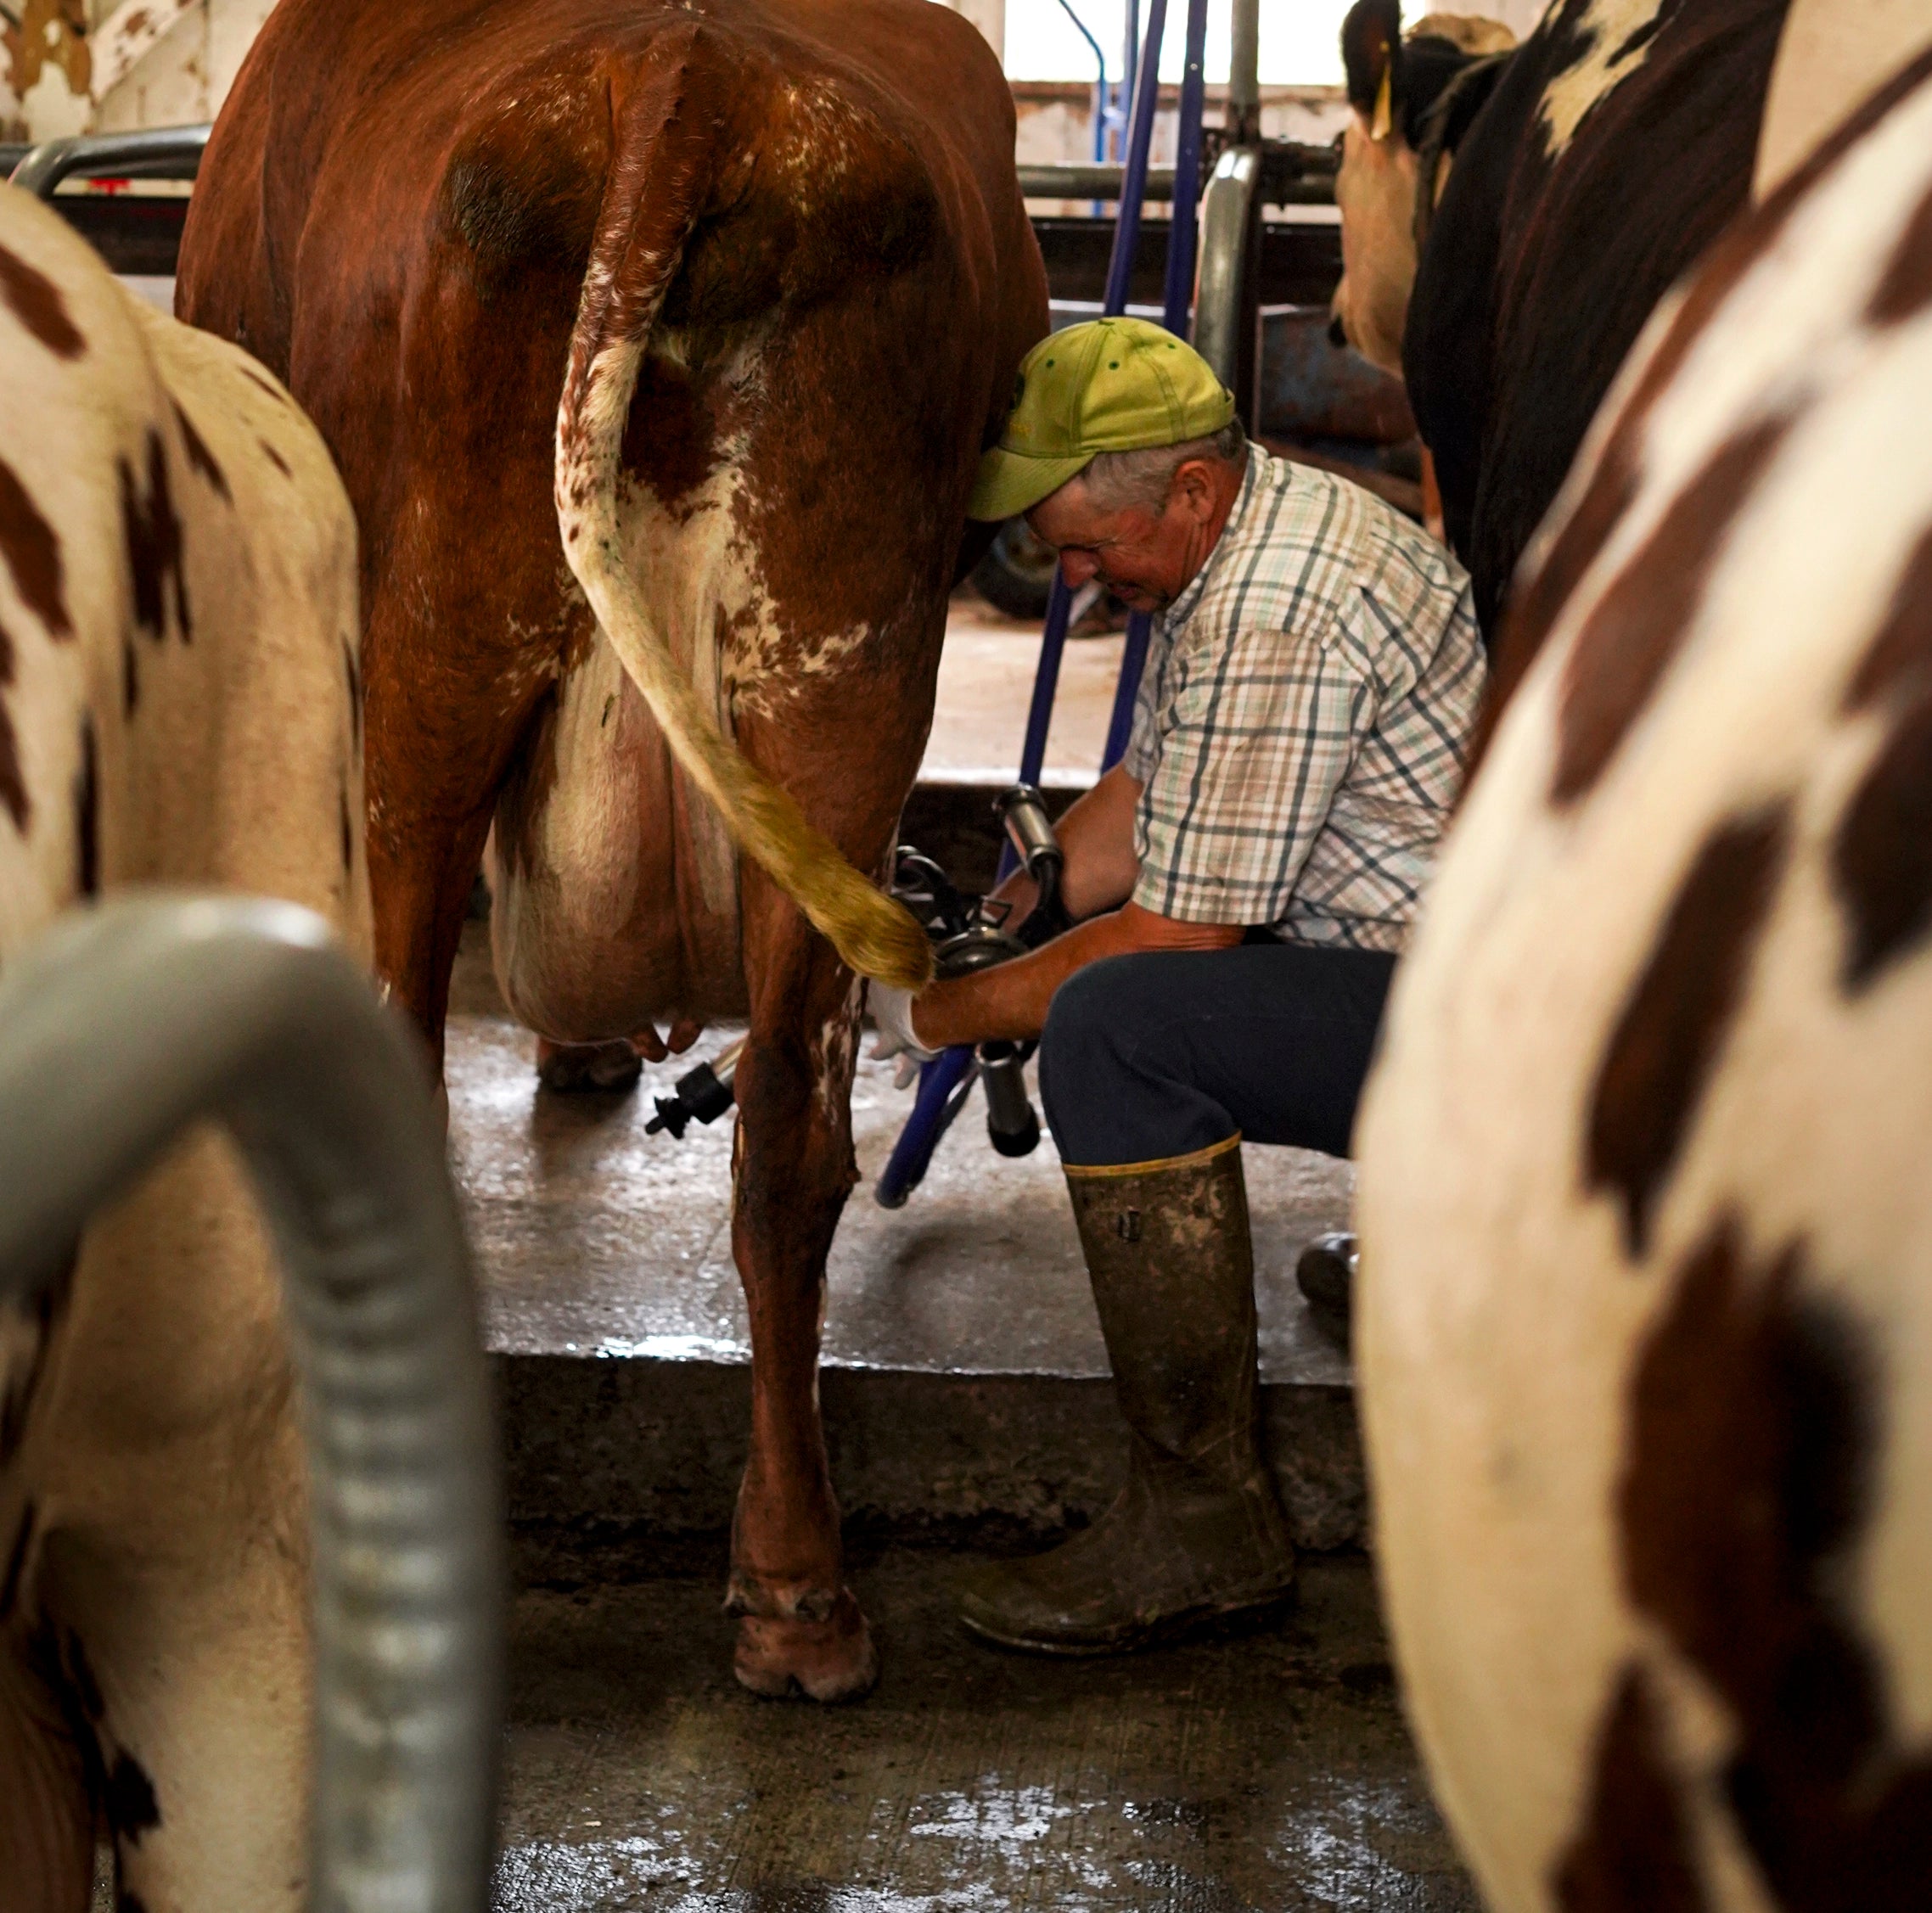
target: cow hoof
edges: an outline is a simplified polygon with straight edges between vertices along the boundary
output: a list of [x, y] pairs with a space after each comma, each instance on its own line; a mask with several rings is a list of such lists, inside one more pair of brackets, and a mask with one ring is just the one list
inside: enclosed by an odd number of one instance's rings
[[745, 1614], [739, 1620], [733, 1671], [739, 1682], [751, 1691], [770, 1698], [784, 1698], [797, 1693], [820, 1703], [854, 1700], [868, 1692], [878, 1680], [879, 1663], [867, 1621], [851, 1590], [841, 1589], [831, 1616], [823, 1620]]
[[536, 1070], [542, 1088], [558, 1093], [615, 1092], [632, 1090], [642, 1076], [642, 1060], [629, 1042], [615, 1041], [585, 1046], [565, 1046], [540, 1041]]

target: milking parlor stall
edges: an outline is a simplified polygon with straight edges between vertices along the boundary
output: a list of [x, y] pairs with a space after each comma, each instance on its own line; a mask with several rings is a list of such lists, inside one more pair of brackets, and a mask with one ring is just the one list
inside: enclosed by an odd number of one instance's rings
[[[1842, 1913], [1932, 1903], [1932, 0], [1496, 0], [1482, 16], [1315, 0], [0, 0], [0, 1913], [1305, 1908], [1475, 1913]], [[1288, 916], [1232, 925], [1205, 966], [1319, 937], [1339, 856], [1435, 793], [1421, 877], [1367, 946], [1395, 956], [1358, 1114], [1318, 1150], [1237, 1137], [1233, 1197], [1163, 1209], [1165, 1162], [1062, 1160], [1065, 1024], [878, 1055], [946, 991], [1099, 929], [1162, 853], [1159, 760], [1199, 749], [1188, 817], [1238, 760], [1230, 861], [1277, 836]], [[1164, 596], [1107, 553], [1186, 513], [1186, 463], [1091, 537], [1057, 530], [1099, 466], [1029, 515], [978, 518], [983, 459], [1088, 339], [1195, 353], [1233, 501]], [[1227, 1454], [1276, 1567], [1244, 1591], [1209, 1566]], [[1416, 578], [1437, 580], [1464, 651], [1453, 718], [1424, 639]], [[1100, 814], [1137, 817], [1127, 877], [1096, 889]], [[1059, 1590], [1058, 1630], [1006, 1624], [1018, 1587]]]

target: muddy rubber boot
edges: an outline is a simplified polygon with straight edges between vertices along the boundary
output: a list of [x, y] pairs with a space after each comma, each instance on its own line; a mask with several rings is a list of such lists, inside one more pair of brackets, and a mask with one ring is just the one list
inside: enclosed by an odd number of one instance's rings
[[967, 1627], [999, 1645], [1043, 1652], [1100, 1655], [1149, 1646], [1207, 1618], [1277, 1602], [1293, 1589], [1295, 1557], [1276, 1488], [1259, 1446], [1257, 1344], [1252, 1256], [1238, 1138], [1204, 1153], [1126, 1170], [1067, 1168], [1065, 1171], [1121, 1411], [1131, 1433], [1128, 1487], [1095, 1525], [1045, 1555], [985, 1568], [969, 1585], [960, 1610]]

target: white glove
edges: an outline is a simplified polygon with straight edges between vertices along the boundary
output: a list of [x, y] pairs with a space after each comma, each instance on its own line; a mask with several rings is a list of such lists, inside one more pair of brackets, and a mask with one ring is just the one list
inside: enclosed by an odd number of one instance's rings
[[868, 985], [868, 1006], [876, 1026], [877, 1040], [872, 1053], [873, 1060], [900, 1059], [896, 1078], [896, 1086], [903, 1090], [915, 1079], [922, 1064], [935, 1060], [941, 1052], [924, 1046], [913, 1027], [912, 1013], [913, 992], [873, 979]]

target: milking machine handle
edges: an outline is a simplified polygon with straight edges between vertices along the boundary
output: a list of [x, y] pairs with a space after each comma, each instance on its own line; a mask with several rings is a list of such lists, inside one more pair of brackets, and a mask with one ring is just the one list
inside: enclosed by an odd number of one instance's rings
[[[971, 898], [961, 893], [933, 861], [906, 845], [897, 852], [895, 893], [921, 917], [935, 943], [935, 968], [941, 977], [967, 974], [1020, 956], [1070, 926], [1059, 892], [1064, 858], [1038, 788], [1022, 782], [996, 800], [1015, 863], [1036, 885], [1036, 904], [1016, 929], [1007, 928], [1011, 906], [995, 898]], [[924, 1178], [940, 1142], [963, 1108], [975, 1079], [986, 1093], [989, 1139], [997, 1153], [1013, 1158], [1030, 1153], [1037, 1147], [1041, 1127], [1025, 1086], [1023, 1069], [1037, 1045], [995, 1041], [974, 1046], [953, 1046], [922, 1068], [914, 1108], [874, 1187], [875, 1199], [883, 1208], [899, 1209]]]

